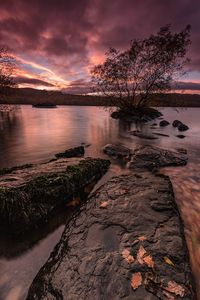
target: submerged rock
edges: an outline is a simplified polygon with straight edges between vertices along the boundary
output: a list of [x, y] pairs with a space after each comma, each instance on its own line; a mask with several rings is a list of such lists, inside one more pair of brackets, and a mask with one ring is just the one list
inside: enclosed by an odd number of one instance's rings
[[80, 144], [82, 145], [86, 148], [90, 147], [91, 145], [91, 144], [83, 142]]
[[188, 160], [186, 155], [179, 152], [164, 149], [154, 146], [147, 145], [139, 148], [135, 150], [132, 156], [131, 160], [129, 164], [129, 168], [134, 169], [141, 169], [146, 168], [150, 170], [156, 169], [161, 167], [170, 166], [177, 166], [186, 165]]
[[185, 138], [185, 135], [179, 134], [181, 135], [177, 135], [175, 136], [182, 139]]
[[66, 151], [59, 153], [58, 153], [54, 155], [58, 158], [62, 157], [69, 158], [76, 157], [80, 157], [84, 156], [85, 150], [84, 151], [84, 146], [80, 146], [72, 148], [66, 150]]
[[189, 127], [185, 124], [178, 120], [174, 120], [172, 124], [172, 126], [176, 128], [180, 131], [185, 131], [189, 129]]
[[177, 127], [181, 124], [182, 124], [182, 122], [178, 120], [174, 120], [172, 124], [172, 126], [176, 128]]
[[153, 135], [156, 135], [165, 137], [169, 137], [169, 135], [157, 132], [153, 132]]
[[[41, 269], [34, 280], [29, 290], [27, 300], [66, 299], [78, 300], [83, 299], [93, 300], [102, 299], [116, 300], [121, 299], [131, 300], [180, 299], [193, 299], [192, 281], [186, 245], [181, 226], [181, 222], [175, 202], [171, 183], [168, 177], [163, 175], [153, 175], [151, 172], [143, 172], [120, 176], [110, 180], [96, 191], [89, 200], [74, 217], [66, 227], [61, 239], [50, 256], [47, 262]], [[181, 297], [175, 292], [180, 292]], [[170, 288], [175, 285], [174, 289]]]
[[184, 148], [176, 148], [177, 151], [183, 154], [187, 154], [187, 150]]
[[107, 144], [107, 145], [103, 147], [103, 149], [104, 153], [105, 153], [110, 156], [114, 158], [124, 158], [129, 159], [131, 154], [131, 150], [130, 149], [126, 147], [121, 145]]
[[78, 159], [55, 159], [47, 163], [36, 165], [31, 165], [2, 170], [0, 178], [0, 222], [1, 230], [9, 231], [14, 234], [26, 231], [39, 226], [50, 218], [51, 214], [54, 210], [74, 197], [83, 193], [85, 187], [101, 178], [101, 177], [107, 170], [110, 163], [108, 160], [88, 158], [84, 160]]
[[159, 138], [155, 136], [155, 135], [147, 133], [143, 133], [142, 131], [134, 130], [135, 131], [131, 131], [130, 134], [143, 139], [147, 139], [152, 140], [157, 139]]
[[178, 126], [178, 130], [181, 131], [185, 131], [189, 129], [189, 127], [185, 124], [181, 123], [183, 124], [179, 124]]
[[161, 121], [160, 121], [159, 125], [162, 127], [168, 126], [170, 124], [167, 120], [163, 120]]

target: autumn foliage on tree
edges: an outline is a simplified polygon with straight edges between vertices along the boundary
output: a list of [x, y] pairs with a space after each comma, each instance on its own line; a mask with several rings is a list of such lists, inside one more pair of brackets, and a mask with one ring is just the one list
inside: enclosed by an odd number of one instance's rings
[[100, 95], [106, 96], [112, 104], [122, 110], [128, 110], [148, 106], [153, 93], [158, 93], [170, 90], [172, 81], [176, 78], [183, 72], [183, 68], [189, 59], [185, 57], [190, 40], [190, 28], [189, 24], [185, 29], [177, 33], [172, 33], [170, 25], [160, 28], [157, 34], [156, 34], [144, 39], [135, 39], [132, 41], [129, 49], [124, 51], [119, 51], [111, 47], [106, 54], [106, 59], [104, 63], [94, 66], [91, 72], [93, 91]]
[[10, 87], [11, 87], [15, 85], [15, 83], [12, 76], [15, 68], [16, 66], [16, 61], [10, 50], [10, 49], [5, 46], [0, 46], [0, 98], [4, 97], [8, 92]]

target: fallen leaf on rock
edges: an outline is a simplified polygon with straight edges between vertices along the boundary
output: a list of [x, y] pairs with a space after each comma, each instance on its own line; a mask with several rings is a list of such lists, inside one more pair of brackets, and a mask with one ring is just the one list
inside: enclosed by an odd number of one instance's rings
[[168, 284], [167, 288], [164, 288], [171, 293], [175, 294], [176, 295], [180, 295], [178, 296], [184, 297], [185, 293], [185, 288], [173, 281], [169, 281]]
[[150, 268], [154, 268], [154, 262], [152, 256], [147, 253], [143, 246], [140, 245], [140, 247], [137, 254], [137, 259], [140, 264], [145, 264]]
[[142, 242], [146, 240], [147, 239], [146, 236], [141, 236], [137, 238], [139, 239], [138, 240]]
[[173, 262], [166, 256], [163, 257], [165, 261], [168, 265], [175, 266]]
[[99, 207], [102, 208], [107, 208], [108, 204], [108, 203], [109, 202], [105, 201], [101, 203]]
[[134, 258], [130, 253], [131, 252], [127, 249], [124, 249], [122, 252], [122, 256], [129, 264], [134, 262], [135, 259]]
[[166, 291], [163, 291], [163, 293], [167, 298], [167, 300], [176, 300], [175, 297]]
[[143, 260], [146, 265], [150, 268], [154, 268], [154, 262], [151, 256], [150, 255], [146, 255], [148, 256], [143, 257]]
[[140, 272], [136, 272], [138, 273], [134, 273], [132, 276], [131, 281], [131, 285], [134, 290], [138, 288], [142, 283], [142, 276]]
[[144, 264], [144, 262], [143, 258], [146, 253], [146, 251], [143, 246], [140, 245], [140, 247], [137, 254], [137, 259], [140, 264]]
[[135, 259], [134, 258], [133, 256], [129, 255], [126, 259], [126, 260], [129, 264], [133, 263]]

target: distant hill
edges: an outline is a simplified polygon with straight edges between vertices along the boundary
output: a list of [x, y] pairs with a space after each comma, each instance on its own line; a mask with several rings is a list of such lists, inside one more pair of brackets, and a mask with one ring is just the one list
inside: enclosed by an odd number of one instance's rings
[[76, 95], [66, 94], [59, 91], [51, 91], [41, 90], [30, 88], [11, 88], [5, 101], [5, 99], [0, 100], [0, 103], [13, 104], [29, 104], [46, 103], [44, 102], [52, 103], [58, 105], [105, 105], [105, 99], [98, 97], [94, 96]]
[[[80, 95], [66, 94], [59, 91], [52, 91], [40, 90], [29, 88], [12, 88], [10, 92], [6, 99], [1, 99], [0, 103], [9, 104], [28, 104], [47, 103], [45, 102], [52, 103], [58, 105], [69, 105], [102, 106], [109, 106], [109, 100], [103, 97], [99, 97], [90, 95]], [[152, 99], [150, 105], [153, 106], [157, 106], [190, 107], [200, 107], [200, 95], [171, 93], [169, 94], [156, 94], [152, 95]]]

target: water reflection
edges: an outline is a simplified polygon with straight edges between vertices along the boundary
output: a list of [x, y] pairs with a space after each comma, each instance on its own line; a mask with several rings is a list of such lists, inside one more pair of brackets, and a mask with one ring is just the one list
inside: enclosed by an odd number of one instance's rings
[[[92, 145], [86, 149], [86, 156], [101, 157], [106, 157], [102, 152], [102, 147], [108, 143], [116, 143], [125, 145], [133, 149], [139, 145], [152, 144], [167, 148], [187, 148], [189, 155], [189, 164], [183, 168], [170, 168], [166, 169], [172, 178], [177, 200], [184, 218], [192, 265], [197, 279], [200, 275], [200, 226], [199, 165], [200, 161], [199, 154], [200, 143], [199, 128], [200, 122], [199, 118], [200, 108], [193, 108], [185, 110], [163, 109], [164, 117], [171, 122], [175, 119], [179, 119], [189, 126], [190, 130], [185, 133], [186, 137], [182, 139], [176, 138], [177, 130], [171, 126], [164, 128], [157, 126], [152, 127], [148, 124], [133, 124], [111, 119], [108, 112], [96, 107], [59, 107], [55, 109], [39, 109], [28, 106], [22, 106], [18, 110], [10, 112], [0, 112], [0, 168], [28, 163], [35, 163], [47, 161], [56, 153], [71, 147], [79, 145], [83, 142]], [[36, 274], [47, 258], [60, 237], [67, 219], [70, 215], [69, 209], [63, 214], [58, 214], [47, 227], [42, 228], [39, 233], [32, 233], [31, 237], [24, 240], [14, 241], [1, 237], [0, 242], [0, 299], [13, 300], [20, 300], [24, 299], [30, 284]], [[159, 136], [158, 140], [146, 140], [131, 136], [129, 132], [136, 129], [148, 133], [157, 132], [169, 135], [169, 137]], [[108, 178], [126, 171], [124, 163], [113, 160], [111, 169], [98, 184], [105, 182]]]
[[198, 300], [200, 296], [200, 279], [199, 281], [200, 273], [200, 177], [198, 176], [200, 163], [200, 158], [198, 158], [195, 163], [188, 163], [187, 167], [180, 168], [174, 169], [167, 168], [163, 171], [168, 175], [169, 175], [172, 181], [176, 199], [178, 205], [181, 212], [182, 218], [184, 222], [186, 238], [190, 254], [190, 259], [196, 283], [198, 294]]

